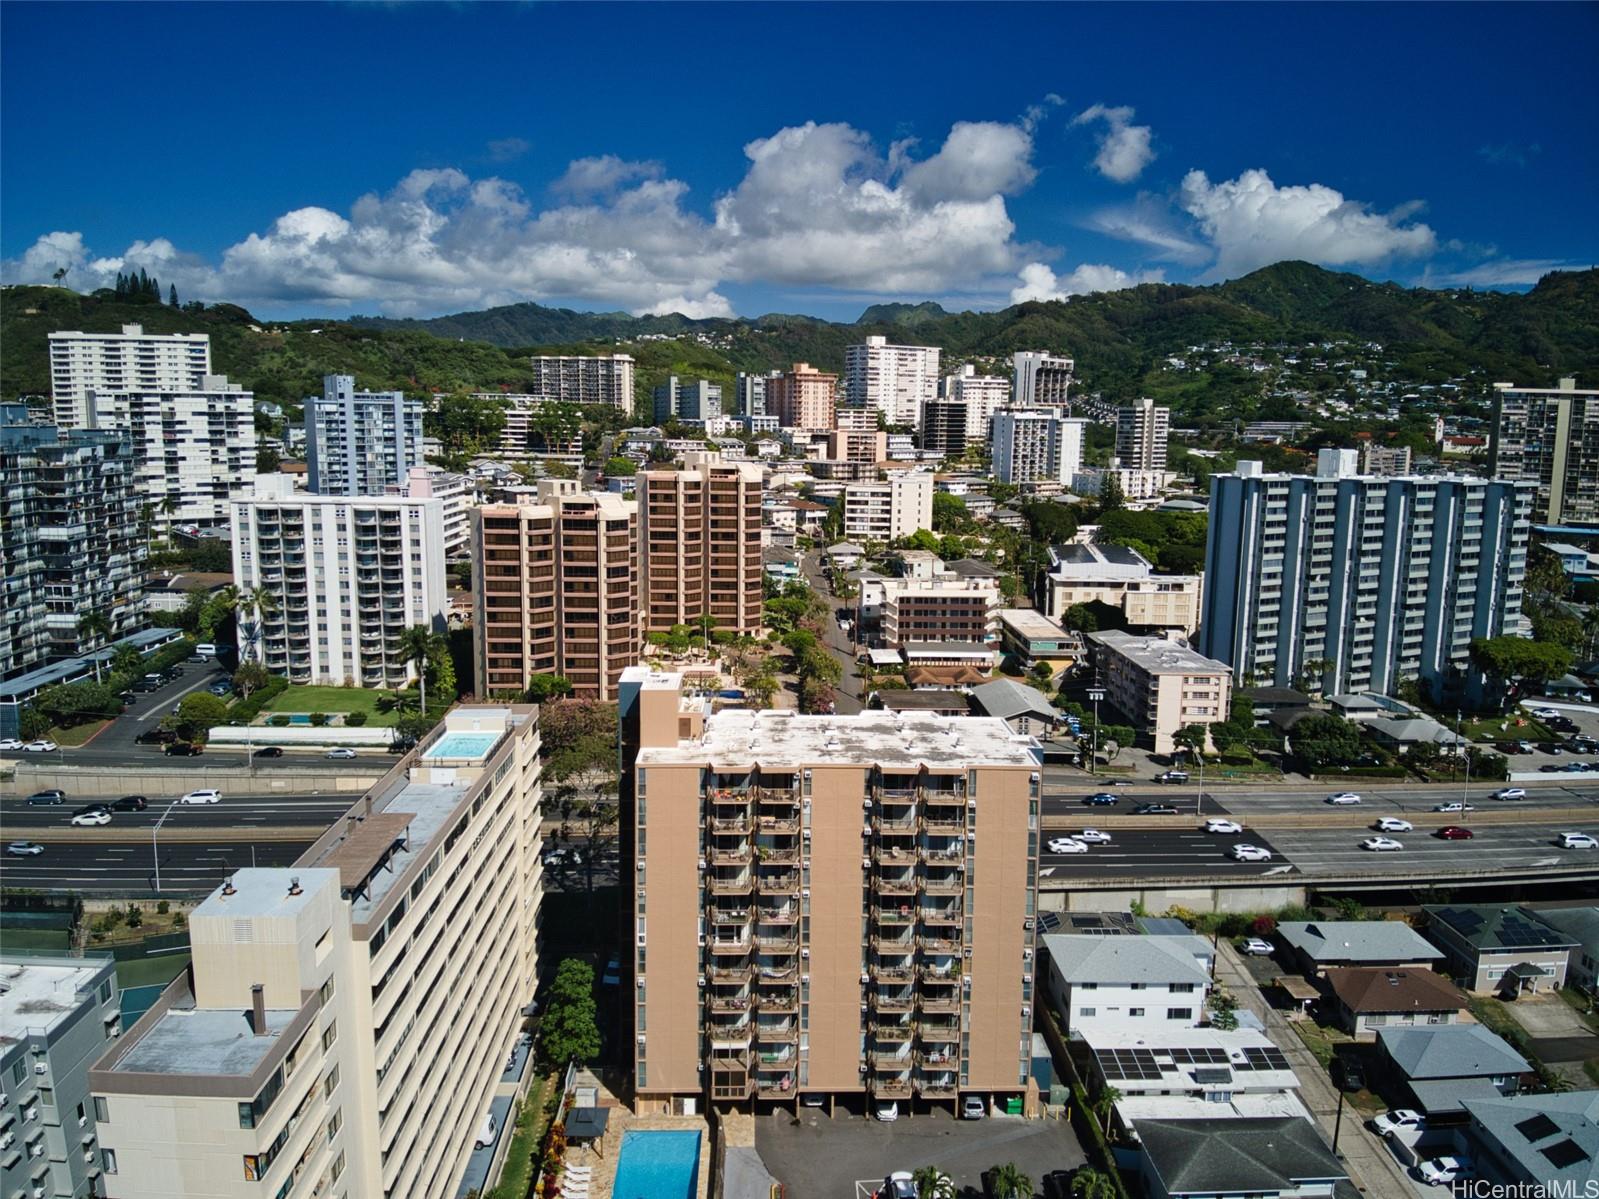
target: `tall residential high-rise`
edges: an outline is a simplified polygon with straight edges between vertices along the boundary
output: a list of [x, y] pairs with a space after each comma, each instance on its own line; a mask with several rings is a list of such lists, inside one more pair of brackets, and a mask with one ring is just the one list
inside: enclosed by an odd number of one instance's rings
[[1599, 390], [1577, 390], [1575, 378], [1563, 377], [1555, 389], [1519, 388], [1507, 383], [1495, 383], [1495, 411], [1489, 458], [1490, 473], [1498, 478], [1528, 480], [1538, 485], [1537, 515], [1541, 522], [1560, 524], [1599, 524]]
[[306, 398], [304, 409], [308, 489], [318, 494], [356, 496], [381, 495], [387, 488], [403, 483], [411, 467], [422, 465], [423, 404], [419, 399], [407, 399], [403, 392], [356, 392], [352, 375], [325, 375], [323, 396]]
[[472, 510], [471, 519], [476, 676], [483, 694], [521, 693], [536, 675], [560, 675], [570, 680], [578, 697], [614, 702], [622, 669], [637, 663], [641, 647], [638, 566], [638, 504], [613, 493], [578, 492], [574, 481], [552, 480], [539, 483], [536, 503], [487, 506]]
[[516, 458], [537, 457], [569, 458], [581, 463], [583, 446], [581, 418], [567, 409], [550, 407], [551, 402], [542, 397], [526, 394], [486, 395], [505, 406], [505, 417], [499, 438], [498, 453]]
[[542, 888], [538, 709], [503, 705], [458, 708], [291, 866], [237, 869], [188, 915], [191, 963], [89, 1071], [108, 1193], [122, 1199], [214, 1199], [219, 1196], [454, 1199], [490, 1110], [508, 1122], [496, 1097], [537, 985]]
[[686, 698], [681, 677], [636, 667], [624, 674], [621, 707], [623, 758], [621, 856], [634, 906], [629, 1011], [636, 1107], [662, 1113], [684, 1098], [747, 1109], [773, 1100], [796, 1105], [809, 1096], [957, 1105], [964, 1096], [995, 1103], [1022, 1095], [1029, 1077], [1041, 758], [1036, 741], [1013, 733], [1000, 719], [880, 712], [837, 717], [728, 710], [707, 716], [705, 700]]
[[1170, 408], [1155, 405], [1152, 399], [1145, 397], [1128, 406], [1118, 407], [1116, 411], [1116, 435], [1115, 450], [1120, 466], [1136, 470], [1161, 471], [1166, 468], [1170, 421]]
[[732, 410], [736, 415], [749, 417], [766, 415], [766, 388], [768, 375], [739, 371], [735, 378]]
[[849, 483], [844, 488], [842, 532], [847, 539], [888, 542], [911, 536], [919, 529], [932, 529], [934, 475], [925, 471], [895, 471], [886, 481]]
[[972, 402], [964, 399], [938, 398], [924, 406], [919, 442], [922, 449], [943, 454], [949, 457], [960, 457], [971, 443], [968, 433], [971, 417]]
[[74, 1199], [106, 1193], [97, 1181], [104, 1167], [89, 1076], [90, 1067], [121, 1032], [121, 1008], [114, 961], [109, 957], [38, 957], [30, 955], [0, 958], [0, 1095], [0, 1192], [8, 1196], [48, 1196], [52, 1199]]
[[788, 372], [775, 372], [767, 378], [765, 386], [766, 413], [777, 417], [782, 427], [809, 430], [825, 431], [834, 427], [835, 391], [839, 376], [814, 369], [806, 362], [795, 363]]
[[[0, 405], [0, 676], [10, 676], [62, 657], [71, 657], [144, 628], [144, 565], [149, 550], [141, 526], [141, 498], [136, 486], [136, 464], [126, 432], [64, 429], [30, 423], [23, 404]], [[108, 636], [83, 631], [82, 620], [91, 613], [103, 617], [111, 628]]]
[[700, 421], [722, 414], [722, 386], [703, 379], [688, 381], [672, 375], [652, 391], [654, 420], [659, 424], [673, 417], [683, 420]]
[[220, 376], [206, 375], [197, 388], [174, 391], [94, 392], [84, 404], [85, 427], [124, 430], [131, 443], [136, 466], [136, 486], [141, 504], [148, 506], [151, 527], [166, 532], [175, 524], [216, 524], [226, 522], [228, 497], [248, 484], [255, 474], [257, 441], [254, 420], [254, 394]]
[[80, 428], [89, 425], [87, 402], [91, 394], [183, 392], [201, 388], [204, 377], [212, 373], [209, 336], [205, 334], [146, 334], [140, 324], [123, 325], [121, 334], [92, 334], [75, 331], [59, 331], [48, 335], [55, 420], [60, 428]]
[[1412, 450], [1407, 446], [1383, 446], [1367, 440], [1360, 448], [1360, 473], [1368, 475], [1394, 477], [1409, 475], [1412, 469]]
[[1070, 412], [1069, 388], [1073, 380], [1074, 360], [1042, 351], [1020, 351], [1013, 354], [1013, 374], [1012, 403], [1019, 407], [1050, 406]]
[[714, 618], [716, 629], [737, 634], [758, 634], [763, 624], [764, 579], [761, 540], [764, 468], [750, 462], [724, 462], [714, 453], [685, 454], [683, 470], [646, 470], [638, 473], [640, 605], [644, 633], [664, 631], [678, 624], [693, 624], [706, 614]]
[[635, 361], [630, 355], [619, 353], [606, 356], [533, 356], [530, 360], [533, 376], [532, 394], [551, 400], [579, 405], [606, 405], [631, 414], [635, 400]]
[[1374, 691], [1393, 694], [1402, 682], [1417, 680], [1438, 700], [1473, 694], [1470, 641], [1520, 632], [1522, 589], [1535, 488], [1532, 483], [1445, 476], [1378, 478], [1353, 474], [1353, 450], [1324, 455], [1317, 476], [1265, 474], [1259, 462], [1239, 462], [1236, 473], [1213, 476], [1200, 638], [1200, 651], [1231, 666], [1237, 679], [1251, 676], [1261, 685], [1316, 686], [1326, 692]]
[[410, 684], [416, 677], [416, 665], [405, 658], [400, 639], [406, 629], [419, 625], [443, 632], [447, 605], [444, 575], [443, 501], [421, 494], [350, 496], [296, 492], [289, 475], [257, 475], [252, 489], [231, 500], [234, 581], [242, 592], [259, 588], [273, 595], [273, 606], [259, 613], [241, 613], [239, 654], [296, 683], [391, 688]]
[[1000, 482], [1009, 484], [1070, 483], [1082, 464], [1084, 419], [1063, 417], [1056, 410], [1011, 408], [995, 412], [991, 422], [991, 453], [993, 474]]
[[913, 426], [919, 425], [923, 405], [937, 396], [941, 350], [937, 347], [892, 345], [883, 336], [868, 336], [864, 343], [845, 347], [844, 393], [846, 404], [872, 407], [882, 412], [889, 423]]
[[977, 374], [975, 366], [968, 364], [962, 367], [960, 372], [944, 377], [942, 395], [945, 400], [965, 402], [967, 419], [965, 438], [968, 443], [987, 443], [990, 423], [993, 413], [1010, 402], [1012, 382], [1001, 376]]

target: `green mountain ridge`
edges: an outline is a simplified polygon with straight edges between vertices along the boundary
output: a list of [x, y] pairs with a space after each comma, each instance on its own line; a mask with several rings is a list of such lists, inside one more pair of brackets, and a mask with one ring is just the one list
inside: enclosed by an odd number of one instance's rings
[[1381, 342], [1400, 379], [1433, 383], [1469, 373], [1531, 385], [1551, 384], [1559, 375], [1599, 376], [1599, 270], [1551, 273], [1527, 294], [1408, 288], [1286, 261], [1233, 281], [1206, 287], [1159, 283], [1058, 301], [1025, 303], [994, 312], [947, 312], [935, 303], [871, 305], [854, 324], [791, 314], [770, 314], [751, 320], [589, 313], [525, 303], [434, 318], [264, 321], [233, 305], [178, 309], [49, 287], [17, 286], [0, 290], [0, 396], [48, 393], [47, 335], [62, 328], [107, 333], [135, 320], [154, 332], [206, 332], [212, 335], [214, 368], [268, 400], [293, 403], [318, 391], [323, 373], [353, 373], [362, 387], [446, 391], [523, 389], [530, 384], [524, 359], [531, 351], [628, 352], [638, 359], [641, 394], [672, 372], [727, 382], [737, 370], [765, 371], [803, 360], [828, 371], [842, 369], [844, 348], [874, 333], [907, 343], [942, 345], [949, 363], [1043, 348], [1075, 357], [1082, 388], [1114, 400], [1147, 393], [1169, 398], [1184, 420], [1247, 419], [1252, 383], [1246, 375], [1174, 378], [1160, 369], [1163, 360], [1202, 343], [1289, 343], [1346, 339]]

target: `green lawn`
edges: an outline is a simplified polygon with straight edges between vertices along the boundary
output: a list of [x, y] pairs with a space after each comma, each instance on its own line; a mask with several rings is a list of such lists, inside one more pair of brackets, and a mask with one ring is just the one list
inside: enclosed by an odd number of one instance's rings
[[64, 747], [80, 747], [111, 722], [107, 721], [92, 721], [69, 728], [53, 728], [49, 734], [49, 738]]
[[[1473, 742], [1526, 740], [1534, 742], [1542, 742], [1556, 739], [1553, 733], [1540, 723], [1522, 713], [1519, 718], [1525, 722], [1517, 726], [1515, 717], [1499, 717], [1464, 721], [1464, 734]], [[1445, 719], [1445, 723], [1452, 727], [1454, 722]]]
[[352, 688], [293, 685], [269, 702], [263, 710], [270, 713], [342, 713], [365, 712], [368, 716], [367, 725], [371, 727], [392, 727], [398, 714], [392, 711], [384, 713], [378, 711], [378, 700], [385, 692]]

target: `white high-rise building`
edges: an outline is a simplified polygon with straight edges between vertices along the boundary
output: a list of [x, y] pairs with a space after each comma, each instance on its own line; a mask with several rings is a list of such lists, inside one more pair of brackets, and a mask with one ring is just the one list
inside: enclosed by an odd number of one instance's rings
[[1162, 471], [1166, 468], [1170, 423], [1170, 408], [1157, 406], [1152, 399], [1145, 397], [1128, 406], [1119, 407], [1116, 411], [1116, 455], [1122, 468], [1146, 471]]
[[[88, 1070], [104, 1177], [95, 1193], [142, 1199], [454, 1199], [491, 1110], [498, 1115], [500, 1147], [512, 1132], [498, 1089], [537, 986], [542, 893], [538, 709], [528, 704], [453, 708], [440, 727], [290, 866], [239, 868], [188, 915], [192, 963]], [[85, 1153], [75, 1134], [69, 1151]]]
[[1040, 351], [1018, 351], [1013, 356], [1013, 380], [1012, 403], [1019, 407], [1052, 406], [1069, 412], [1068, 390], [1073, 380], [1074, 360]]
[[446, 559], [453, 561], [469, 554], [471, 534], [471, 511], [477, 503], [476, 485], [471, 477], [446, 471], [432, 464], [410, 468], [405, 485], [389, 488], [389, 494], [408, 495], [412, 498], [437, 498], [442, 502], [443, 546]]
[[231, 503], [234, 579], [241, 592], [259, 587], [275, 596], [272, 611], [240, 614], [240, 654], [297, 683], [383, 688], [408, 685], [415, 680], [415, 665], [405, 660], [399, 639], [406, 629], [419, 625], [443, 631], [447, 606], [444, 572], [443, 500], [411, 494], [352, 497], [296, 492], [288, 475], [258, 475], [252, 490]]
[[1002, 483], [1015, 484], [1054, 483], [1067, 486], [1079, 471], [1082, 463], [1084, 419], [1062, 417], [1054, 409], [1000, 409], [992, 418], [991, 450], [993, 475]]
[[368, 392], [355, 390], [353, 376], [325, 375], [323, 396], [306, 398], [304, 416], [309, 490], [317, 493], [354, 496], [383, 494], [386, 489], [402, 482], [412, 466], [422, 465], [423, 404], [419, 399], [407, 399], [402, 391]]
[[146, 335], [141, 324], [123, 325], [121, 334], [93, 334], [74, 331], [53, 332], [48, 337], [56, 425], [63, 428], [82, 428], [89, 424], [87, 402], [90, 394], [182, 392], [201, 388], [204, 377], [212, 374], [209, 336], [205, 334]]
[[141, 504], [148, 506], [151, 528], [165, 533], [178, 524], [215, 525], [228, 520], [228, 500], [248, 484], [255, 475], [257, 442], [253, 394], [222, 376], [205, 375], [197, 388], [175, 391], [144, 391], [125, 393], [91, 393], [83, 406], [87, 427], [124, 431], [131, 443], [136, 466], [135, 485]]
[[968, 364], [963, 366], [959, 373], [946, 376], [943, 382], [943, 399], [964, 402], [966, 419], [965, 436], [967, 442], [988, 442], [990, 420], [995, 412], [1008, 404], [1011, 396], [1011, 381], [1001, 376], [977, 374], [975, 366]]
[[1438, 701], [1470, 700], [1477, 685], [1468, 655], [1472, 639], [1518, 634], [1535, 483], [1443, 476], [1380, 478], [1356, 474], [1356, 450], [1322, 450], [1316, 476], [1265, 473], [1259, 462], [1239, 462], [1235, 473], [1212, 476], [1200, 649], [1261, 684], [1319, 689], [1327, 693], [1373, 691], [1394, 694], [1401, 683], [1415, 679]]
[[919, 424], [923, 406], [937, 396], [941, 350], [937, 347], [890, 345], [883, 336], [869, 336], [863, 344], [845, 348], [844, 394], [847, 406], [871, 406], [882, 412], [889, 423], [914, 426]]
[[582, 405], [606, 405], [631, 413], [634, 404], [635, 361], [630, 355], [620, 353], [607, 356], [534, 356], [530, 360], [534, 381], [531, 393], [555, 401]]
[[932, 499], [934, 491], [934, 476], [926, 471], [900, 471], [884, 482], [847, 483], [843, 495], [843, 535], [851, 540], [893, 541], [910, 536], [919, 529], [932, 529]]

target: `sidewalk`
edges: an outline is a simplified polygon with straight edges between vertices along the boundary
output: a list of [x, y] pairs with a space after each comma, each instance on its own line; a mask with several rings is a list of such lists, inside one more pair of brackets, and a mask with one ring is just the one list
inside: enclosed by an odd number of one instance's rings
[[[1240, 1005], [1263, 1019], [1268, 1037], [1283, 1051], [1301, 1084], [1301, 1098], [1322, 1128], [1329, 1145], [1332, 1141], [1339, 1097], [1330, 1077], [1281, 1013], [1265, 1001], [1238, 952], [1225, 937], [1218, 942], [1216, 978], [1228, 988]], [[1414, 1194], [1415, 1188], [1382, 1140], [1364, 1126], [1359, 1112], [1346, 1103], [1338, 1147], [1351, 1178], [1362, 1194], [1386, 1199]]]

